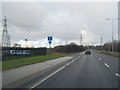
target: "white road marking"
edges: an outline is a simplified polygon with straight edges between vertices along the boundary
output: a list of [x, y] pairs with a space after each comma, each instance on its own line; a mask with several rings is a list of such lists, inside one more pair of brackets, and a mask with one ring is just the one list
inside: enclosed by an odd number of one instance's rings
[[117, 72], [115, 75], [120, 77], [120, 76]]
[[70, 64], [68, 63], [65, 65], [68, 66]]
[[100, 60], [101, 60], [101, 58], [97, 59]]
[[[45, 78], [31, 87], [27, 90], [30, 90], [34, 88], [40, 84], [48, 79], [60, 71], [64, 68], [69, 65], [75, 61], [79, 58], [82, 56], [80, 56], [78, 57], [65, 65], [60, 68]], [[83, 54], [83, 53], [82, 52], [82, 54]]]
[[96, 56], [95, 57], [99, 60], [100, 60], [102, 59]]
[[109, 65], [108, 65], [105, 63], [104, 63], [106, 67], [109, 67]]
[[34, 85], [29, 89], [27, 90], [32, 90], [30, 89], [34, 88], [43, 82], [48, 79], [55, 74], [60, 71], [64, 68], [66, 67], [64, 66], [60, 68], [56, 71], [47, 77], [36, 84]]

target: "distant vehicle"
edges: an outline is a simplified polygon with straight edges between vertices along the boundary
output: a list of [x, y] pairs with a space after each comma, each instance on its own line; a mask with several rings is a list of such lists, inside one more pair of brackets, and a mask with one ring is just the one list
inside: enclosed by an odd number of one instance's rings
[[16, 51], [14, 50], [10, 50], [10, 54], [13, 55], [17, 54], [16, 53]]
[[11, 50], [10, 53], [11, 55], [18, 56], [31, 56], [31, 54], [29, 50]]
[[31, 56], [30, 51], [28, 50], [24, 50], [22, 53], [22, 55]]
[[86, 50], [85, 54], [88, 55], [89, 54], [90, 56], [91, 52], [90, 50]]

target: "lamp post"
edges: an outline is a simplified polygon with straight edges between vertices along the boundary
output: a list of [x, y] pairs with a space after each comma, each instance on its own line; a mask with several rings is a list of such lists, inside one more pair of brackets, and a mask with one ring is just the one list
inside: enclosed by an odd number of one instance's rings
[[105, 20], [111, 20], [112, 22], [112, 52], [114, 52], [114, 41], [113, 43], [114, 39], [114, 22], [113, 24], [114, 20], [116, 20], [120, 19], [120, 18], [113, 18], [115, 19], [111, 18], [113, 19], [108, 18]]
[[26, 48], [27, 46], [28, 48], [27, 43], [28, 39], [25, 39]]

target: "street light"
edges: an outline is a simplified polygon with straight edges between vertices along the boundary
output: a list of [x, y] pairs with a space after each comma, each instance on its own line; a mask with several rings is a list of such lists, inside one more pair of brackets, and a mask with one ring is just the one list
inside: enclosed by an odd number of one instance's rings
[[112, 19], [108, 18], [105, 20], [111, 20], [112, 22], [112, 52], [114, 52], [114, 42], [113, 44], [114, 36], [114, 25], [113, 21], [116, 20], [120, 19], [120, 18], [116, 18]]
[[27, 43], [28, 39], [25, 39], [25, 42], [27, 48]]

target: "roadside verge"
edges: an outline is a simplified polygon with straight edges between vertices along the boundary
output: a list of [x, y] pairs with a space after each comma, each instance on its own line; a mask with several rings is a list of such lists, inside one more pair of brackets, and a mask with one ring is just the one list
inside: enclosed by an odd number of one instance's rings
[[3, 71], [3, 87], [6, 88], [11, 88], [22, 87], [26, 87], [26, 84], [32, 82], [38, 78], [39, 78], [45, 75], [61, 66], [69, 62], [76, 57], [77, 57], [81, 54], [77, 54], [79, 55], [69, 56], [63, 57], [51, 60], [46, 61], [39, 63], [30, 65], [24, 66], [18, 68], [10, 69], [12, 70]]
[[4, 60], [2, 62], [2, 68], [3, 72], [5, 70], [7, 70], [20, 67], [23, 66], [29, 65], [37, 63], [40, 63], [48, 60], [52, 60], [53, 59], [62, 57], [72, 55], [70, 54], [54, 54], [50, 55], [39, 56], [25, 57], [17, 57], [12, 59]]
[[100, 53], [112, 56], [116, 57], [120, 57], [120, 54], [119, 53], [109, 52], [96, 51], [98, 53]]

